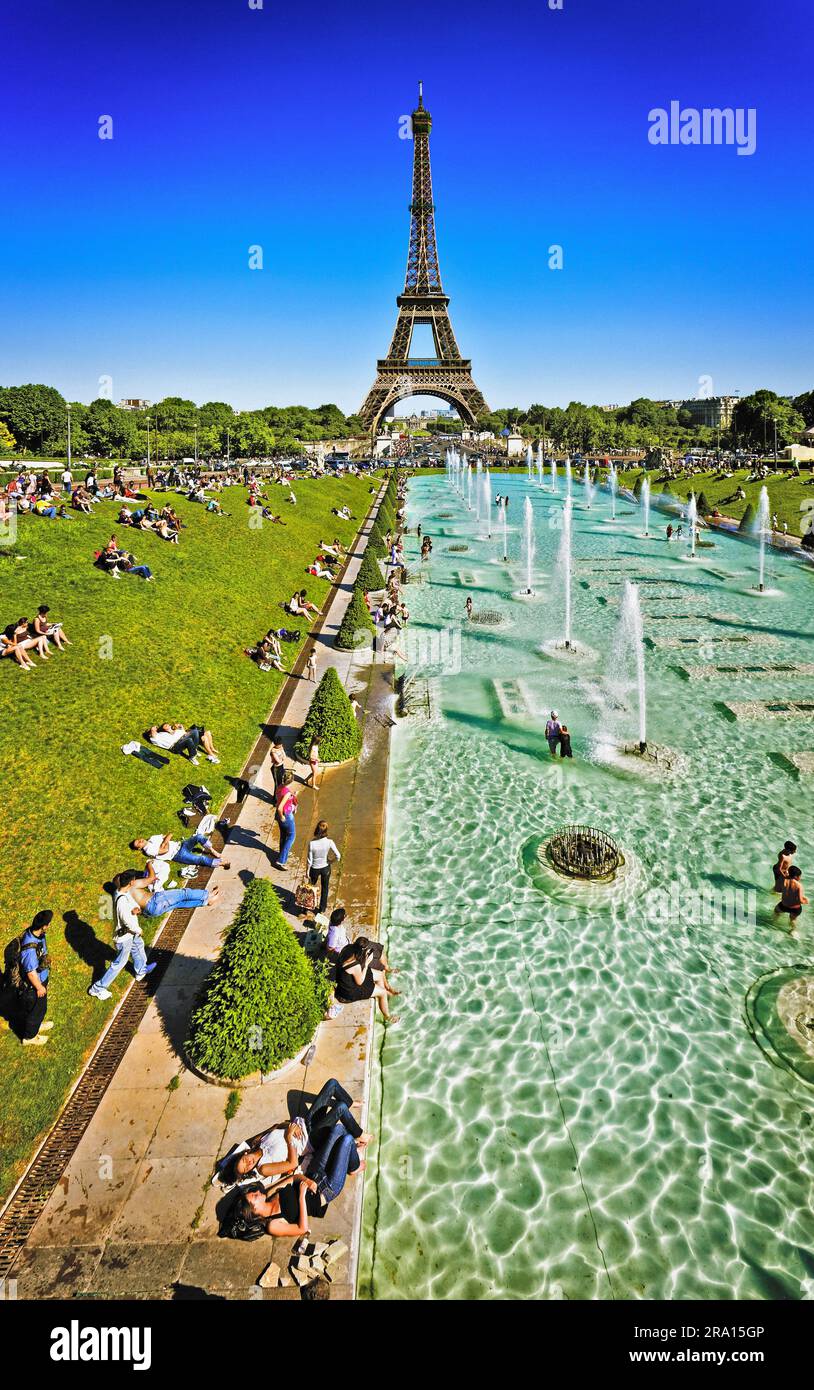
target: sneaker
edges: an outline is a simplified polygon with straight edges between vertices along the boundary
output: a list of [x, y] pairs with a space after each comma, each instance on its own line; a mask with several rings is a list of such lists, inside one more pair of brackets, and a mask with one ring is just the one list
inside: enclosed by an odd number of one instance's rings
[[136, 981], [139, 982], [145, 979], [156, 967], [157, 963], [153, 962], [146, 966], [143, 972], [135, 976]]
[[181, 877], [185, 879], [190, 879], [196, 877], [199, 871], [197, 866], [193, 865], [187, 865], [182, 868], [180, 872]]
[[48, 1031], [54, 1027], [53, 1021], [46, 1021], [41, 1025], [40, 1032]]
[[221, 760], [215, 755], [206, 755], [209, 762], [213, 764], [219, 764]]
[[50, 1040], [48, 1035], [43, 1036], [41, 1032], [38, 1035], [30, 1039], [22, 1039], [22, 1046], [39, 1046], [44, 1045]]
[[109, 999], [111, 997], [111, 991], [107, 989], [94, 986], [92, 986], [87, 990], [88, 996], [102, 1000]]
[[198, 766], [200, 761], [199, 757], [196, 755], [192, 755], [189, 757], [189, 761], [193, 766]]
[[166, 883], [165, 888], [168, 889], [176, 889], [179, 885], [177, 879], [171, 879]]

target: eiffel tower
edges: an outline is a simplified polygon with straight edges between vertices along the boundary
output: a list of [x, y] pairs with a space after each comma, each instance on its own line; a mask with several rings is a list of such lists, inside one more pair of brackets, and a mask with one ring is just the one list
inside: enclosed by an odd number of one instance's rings
[[[359, 412], [362, 422], [375, 433], [384, 414], [397, 402], [413, 395], [427, 395], [441, 398], [456, 408], [462, 420], [470, 426], [489, 409], [471, 374], [471, 361], [461, 357], [448, 313], [449, 297], [443, 293], [437, 250], [429, 146], [432, 119], [423, 104], [423, 84], [419, 82], [419, 101], [411, 117], [414, 146], [413, 185], [409, 247], [404, 292], [397, 297], [398, 317], [387, 357], [378, 360], [376, 379]], [[413, 358], [408, 355], [415, 325], [431, 325], [435, 346], [435, 358]]]

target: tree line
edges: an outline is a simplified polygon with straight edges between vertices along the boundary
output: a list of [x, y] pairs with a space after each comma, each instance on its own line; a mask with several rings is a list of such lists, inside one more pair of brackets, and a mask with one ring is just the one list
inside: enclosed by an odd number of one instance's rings
[[[152, 458], [258, 457], [298, 453], [302, 442], [358, 436], [366, 433], [357, 415], [345, 415], [337, 405], [274, 407], [237, 412], [225, 402], [196, 403], [179, 397], [168, 397], [145, 409], [127, 410], [100, 396], [89, 404], [70, 402], [72, 451], [79, 457], [146, 458], [149, 451]], [[533, 403], [528, 409], [510, 406], [482, 416], [478, 424], [496, 434], [509, 427], [529, 438], [549, 437], [557, 449], [586, 453], [611, 448], [634, 449], [661, 446], [683, 452], [688, 449], [741, 448], [770, 452], [795, 441], [814, 421], [814, 390], [789, 398], [764, 388], [738, 400], [730, 429], [717, 429], [693, 424], [691, 412], [642, 397], [611, 411], [574, 401], [564, 408]], [[40, 384], [0, 387], [0, 452], [64, 455], [67, 447], [68, 403], [56, 388]], [[441, 421], [427, 424], [429, 432], [452, 433], [463, 428], [460, 422]]]

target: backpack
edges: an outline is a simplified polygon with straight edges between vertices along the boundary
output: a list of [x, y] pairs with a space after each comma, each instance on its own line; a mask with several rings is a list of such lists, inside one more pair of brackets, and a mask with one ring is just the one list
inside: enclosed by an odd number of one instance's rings
[[[31, 988], [30, 982], [22, 970], [21, 961], [23, 934], [11, 941], [6, 957], [7, 961], [6, 980], [7, 987], [18, 993]], [[37, 941], [36, 945], [37, 951], [37, 969], [48, 965], [48, 957], [45, 942]]]
[[243, 1241], [252, 1241], [260, 1238], [266, 1234], [266, 1221], [262, 1218], [244, 1215], [242, 1209], [245, 1197], [248, 1192], [265, 1190], [262, 1184], [254, 1184], [248, 1187], [241, 1188], [235, 1195], [220, 1225], [219, 1236]]

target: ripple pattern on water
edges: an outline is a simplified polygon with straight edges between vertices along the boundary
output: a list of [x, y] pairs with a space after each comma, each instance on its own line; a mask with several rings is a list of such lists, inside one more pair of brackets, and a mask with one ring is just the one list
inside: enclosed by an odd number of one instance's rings
[[[558, 635], [554, 600], [512, 609], [514, 628], [462, 632], [461, 670], [435, 679], [441, 718], [433, 725], [404, 722], [395, 733], [391, 767], [384, 925], [391, 961], [401, 967], [400, 1026], [379, 1036], [372, 1125], [380, 1139], [367, 1176], [360, 1292], [378, 1298], [796, 1298], [812, 1296], [813, 1092], [799, 1076], [771, 1063], [750, 1032], [745, 997], [757, 978], [810, 960], [813, 932], [804, 914], [793, 937], [775, 917], [769, 868], [775, 849], [790, 833], [804, 849], [811, 831], [805, 789], [772, 761], [772, 731], [727, 722], [717, 714], [710, 692], [687, 688], [669, 648], [648, 651], [651, 736], [685, 755], [685, 773], [658, 781], [587, 760], [597, 716], [580, 675], [541, 660], [535, 649]], [[529, 875], [523, 849], [568, 820], [597, 825], [617, 838], [632, 871], [607, 891]], [[727, 621], [698, 631], [751, 631], [765, 610], [736, 588], [748, 552], [734, 540], [721, 540], [716, 573], [703, 580]], [[599, 502], [589, 520], [575, 516], [576, 556], [667, 565], [665, 543], [610, 535], [597, 524]], [[454, 557], [436, 555], [412, 606], [420, 623], [440, 628], [461, 618]], [[789, 565], [776, 581], [788, 592], [793, 633], [773, 632], [796, 660], [814, 649], [808, 576]], [[615, 617], [588, 592], [574, 587], [574, 634], [604, 654]], [[443, 479], [424, 478], [412, 484], [410, 522], [422, 521], [450, 495]], [[568, 718], [574, 762], [551, 759], [543, 726], [551, 706]], [[534, 494], [539, 563], [550, 563], [559, 539], [547, 516], [556, 500]], [[505, 718], [493, 682], [509, 676], [522, 679], [528, 712], [524, 720]], [[512, 603], [501, 586], [479, 597], [497, 610]], [[514, 478], [505, 484], [518, 517], [525, 487]], [[748, 697], [754, 684], [738, 675], [727, 692]], [[714, 902], [735, 907], [716, 916]]]

